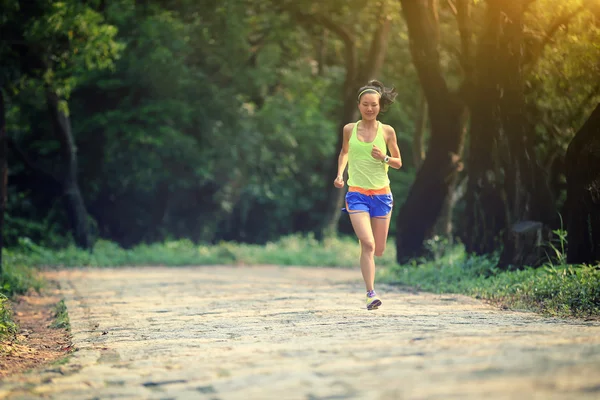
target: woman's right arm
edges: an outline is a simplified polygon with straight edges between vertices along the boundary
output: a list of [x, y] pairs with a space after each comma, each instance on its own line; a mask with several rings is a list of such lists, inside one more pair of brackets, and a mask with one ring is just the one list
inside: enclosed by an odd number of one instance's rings
[[347, 166], [348, 158], [349, 140], [351, 135], [354, 124], [351, 123], [344, 126], [343, 132], [343, 136], [342, 147], [338, 159], [338, 171], [337, 176], [334, 182], [334, 185], [339, 188], [344, 187], [343, 174]]

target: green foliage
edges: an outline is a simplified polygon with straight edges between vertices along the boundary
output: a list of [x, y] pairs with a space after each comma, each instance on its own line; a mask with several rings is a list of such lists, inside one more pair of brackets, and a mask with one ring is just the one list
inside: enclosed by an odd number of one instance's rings
[[384, 282], [404, 284], [437, 293], [460, 293], [492, 301], [510, 307], [532, 310], [549, 315], [582, 317], [600, 314], [600, 266], [580, 266], [566, 264], [566, 232], [559, 229], [554, 231], [554, 237], [547, 245], [553, 252], [548, 255], [548, 259], [542, 268], [528, 268], [516, 271], [502, 271], [496, 268], [499, 255], [475, 256], [466, 255], [462, 246], [449, 247], [442, 241], [433, 241], [429, 243], [435, 259], [415, 261], [410, 265], [395, 265], [381, 272], [379, 278]]
[[[20, 186], [14, 188], [10, 210], [10, 245], [23, 236], [45, 246], [61, 247], [70, 241], [61, 234], [38, 235], [44, 228], [67, 232], [66, 213], [57, 211], [59, 186], [51, 177], [59, 175], [59, 148], [51, 133], [40, 83], [50, 84], [69, 99], [73, 133], [77, 142], [80, 183], [86, 206], [96, 222], [98, 235], [126, 246], [180, 238], [216, 242], [222, 239], [262, 244], [286, 234], [310, 232], [324, 216], [316, 207], [332, 179], [324, 174], [335, 158], [344, 73], [343, 42], [331, 31], [324, 40], [322, 64], [317, 66], [318, 43], [323, 37], [323, 26], [297, 24], [296, 17], [269, 1], [175, 2], [138, 4], [130, 0], [120, 0], [100, 5], [96, 2], [50, 2], [39, 0], [35, 12], [19, 14], [16, 2], [12, 33], [26, 37], [27, 44], [44, 47], [44, 54], [54, 55], [44, 75], [26, 73], [10, 101], [8, 112], [9, 133], [28, 157], [37, 161], [33, 168], [18, 157], [10, 161]], [[307, 0], [300, 9], [318, 15], [325, 15], [352, 30], [361, 55], [368, 46], [370, 34], [375, 28], [379, 9], [367, 10], [362, 2], [327, 4]], [[383, 80], [399, 88], [404, 101], [413, 101], [412, 89], [418, 87], [396, 1], [385, 2], [401, 31], [391, 40]], [[395, 125], [403, 148], [409, 149], [413, 105], [392, 109], [385, 120]], [[413, 173], [394, 175], [393, 188], [398, 204], [405, 198]], [[32, 185], [43, 177], [45, 182], [33, 191]], [[410, 152], [404, 152], [406, 161], [410, 165]], [[347, 25], [347, 17], [356, 22]]]
[[[81, 76], [93, 70], [111, 68], [115, 60], [123, 49], [123, 45], [115, 40], [117, 32], [115, 26], [106, 24], [102, 15], [91, 7], [90, 2], [72, 1], [56, 1], [38, 0], [23, 8], [17, 3], [10, 1], [7, 7], [10, 17], [5, 20], [0, 20], [0, 25], [6, 40], [0, 48], [0, 54], [5, 62], [0, 86], [11, 89], [12, 94], [25, 87], [34, 86], [40, 89], [52, 88], [62, 98], [68, 98]], [[13, 65], [18, 67], [18, 74], [10, 69]], [[65, 102], [63, 106], [67, 111]]]
[[[545, 166], [561, 165], [568, 145], [578, 129], [587, 118], [600, 99], [600, 25], [592, 2], [580, 0], [567, 1], [557, 0], [534, 1], [529, 14], [528, 23], [529, 42], [539, 45], [545, 43], [539, 58], [528, 66], [526, 93], [530, 110], [528, 114], [530, 122], [536, 133], [536, 145], [539, 158]], [[559, 24], [551, 37], [547, 37], [545, 33], [561, 18], [566, 22]], [[560, 173], [557, 177], [551, 176], [552, 181], [564, 182], [564, 173]], [[563, 203], [567, 194], [563, 193], [558, 200], [559, 205]]]
[[0, 293], [10, 296], [24, 293], [31, 289], [39, 291], [43, 287], [44, 282], [40, 277], [35, 267], [40, 260], [37, 258], [30, 258], [28, 254], [24, 253], [19, 250], [8, 250], [4, 249], [3, 254], [3, 272], [0, 278]]
[[[319, 206], [332, 178], [326, 176], [339, 150], [335, 148], [345, 72], [344, 43], [323, 17], [351, 34], [362, 65], [382, 9], [393, 21], [380, 81], [398, 88], [397, 104], [380, 119], [396, 128], [404, 161], [402, 171], [389, 171], [396, 207], [402, 204], [416, 175], [411, 150], [420, 86], [411, 58], [407, 30], [397, 1], [386, 0], [371, 8], [363, 1], [314, 1], [228, 0], [220, 1], [136, 2], [132, 0], [56, 2], [37, 0], [26, 10], [15, 0], [4, 2], [6, 12], [0, 18], [4, 41], [0, 45], [2, 86], [10, 87], [7, 106], [8, 134], [37, 165], [31, 166], [15, 152], [9, 154], [11, 170], [7, 236], [9, 245], [15, 245], [21, 236], [46, 247], [60, 248], [69, 244], [67, 219], [60, 200], [60, 185], [51, 177], [59, 174], [60, 156], [41, 91], [46, 84], [68, 97], [77, 149], [81, 190], [99, 236], [128, 248], [138, 244], [186, 239], [197, 242], [233, 241], [264, 244], [285, 235], [311, 232], [325, 216]], [[570, 137], [587, 108], [578, 106], [588, 99], [592, 102], [598, 68], [598, 28], [590, 12], [585, 11], [560, 28], [536, 64], [527, 66], [528, 94], [539, 142], [544, 161], [558, 159]], [[455, 90], [464, 80], [457, 53], [461, 43], [451, 3], [440, 2], [440, 60], [449, 86]], [[541, 0], [533, 3], [527, 19], [527, 41], [543, 40], [543, 32], [558, 17], [577, 8], [582, 1]], [[475, 45], [486, 3], [480, 1], [471, 14]], [[296, 8], [310, 17], [308, 23], [289, 10]], [[347, 218], [340, 223], [342, 233], [352, 231]]]
[[36, 219], [20, 217], [19, 215], [24, 215], [36, 216], [39, 212], [31, 201], [31, 198], [24, 193], [11, 190], [8, 195], [5, 216], [3, 238], [4, 245], [10, 248], [18, 246], [20, 240], [30, 240], [44, 247], [53, 248], [63, 247], [69, 245], [72, 241], [69, 235], [65, 235], [63, 227], [57, 223], [58, 213], [60, 216], [60, 208], [56, 207], [52, 209], [43, 217], [35, 218]]
[[13, 319], [13, 315], [10, 306], [9, 297], [18, 294], [22, 294], [30, 290], [40, 290], [43, 285], [43, 280], [39, 277], [37, 269], [32, 266], [31, 260], [26, 260], [26, 255], [4, 249], [3, 254], [2, 274], [0, 276], [0, 341], [7, 338], [15, 336], [18, 331], [18, 328]]
[[470, 294], [476, 295], [493, 300], [497, 300], [514, 307], [524, 307], [538, 310], [550, 315], [583, 317], [600, 314], [600, 271], [597, 266], [568, 266], [558, 268], [548, 267], [540, 269], [531, 269], [501, 274], [479, 287], [474, 287]]
[[548, 257], [547, 265], [554, 267], [554, 259], [560, 267], [567, 267], [567, 255], [566, 251], [567, 245], [567, 231], [561, 229], [557, 229], [552, 231], [554, 236], [548, 245], [547, 245], [552, 251], [551, 255], [546, 256]]
[[13, 337], [17, 334], [18, 328], [12, 318], [12, 313], [8, 299], [6, 296], [0, 293], [0, 340], [4, 339], [8, 337]]
[[[240, 8], [239, 2], [229, 1], [205, 7], [200, 14], [196, 4], [186, 3], [172, 9], [154, 8], [147, 12], [129, 11], [124, 14], [118, 4], [107, 9], [107, 19], [117, 24], [128, 49], [116, 64], [116, 71], [92, 74], [74, 95], [73, 105], [82, 122], [74, 128], [81, 150], [81, 174], [90, 178], [82, 184], [92, 214], [98, 220], [100, 233], [127, 246], [141, 242], [150, 242], [168, 237], [184, 237], [203, 241], [238, 240], [263, 243], [281, 234], [304, 230], [295, 221], [317, 219], [313, 207], [326, 183], [316, 171], [333, 156], [337, 123], [330, 118], [340, 103], [334, 93], [340, 83], [338, 69], [333, 69], [324, 76], [316, 76], [310, 60], [299, 58], [308, 49], [295, 30], [285, 23], [285, 19], [267, 10]], [[92, 102], [88, 100], [90, 93], [96, 94]], [[164, 216], [158, 221], [148, 216]], [[269, 225], [257, 230], [258, 223]]]

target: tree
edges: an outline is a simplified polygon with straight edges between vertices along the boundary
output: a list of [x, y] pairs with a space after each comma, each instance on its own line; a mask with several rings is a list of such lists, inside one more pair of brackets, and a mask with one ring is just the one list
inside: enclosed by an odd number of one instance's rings
[[400, 263], [405, 262], [424, 253], [424, 242], [431, 234], [448, 198], [456, 182], [464, 138], [464, 120], [466, 105], [459, 93], [450, 89], [445, 79], [441, 64], [439, 49], [439, 30], [437, 5], [435, 1], [419, 0], [402, 0], [402, 9], [408, 28], [411, 52], [428, 106], [428, 110], [431, 129], [427, 155], [410, 190], [408, 197], [398, 212], [396, 223], [396, 237], [397, 259]]
[[87, 211], [78, 185], [77, 149], [72, 132], [70, 119], [68, 115], [61, 107], [59, 97], [55, 91], [47, 90], [46, 95], [46, 100], [49, 113], [52, 122], [54, 134], [60, 145], [60, 149], [62, 165], [61, 165], [59, 178], [63, 191], [63, 198], [68, 218], [72, 229], [75, 242], [78, 247], [86, 249], [92, 249], [93, 243], [90, 231]]
[[[461, 158], [467, 111], [469, 124], [467, 152], [466, 207], [461, 236], [469, 253], [488, 254], [503, 248], [499, 266], [534, 264], [541, 260], [538, 241], [529, 239], [547, 234], [556, 220], [555, 205], [539, 160], [539, 147], [535, 146], [536, 121], [526, 118], [532, 111], [526, 100], [527, 75], [535, 65], [554, 34], [583, 8], [562, 10], [539, 35], [526, 29], [526, 13], [533, 2], [526, 0], [511, 2], [492, 0], [477, 3], [469, 0], [448, 1], [449, 10], [456, 18], [460, 41], [458, 45], [439, 41], [438, 1], [402, 1], [404, 15], [408, 26], [414, 62], [428, 103], [432, 130], [427, 157], [413, 184], [408, 198], [397, 216], [397, 250], [399, 263], [425, 253], [423, 242], [433, 233], [433, 224], [452, 201], [457, 171], [462, 167]], [[440, 61], [440, 49], [446, 47], [458, 60], [462, 75], [456, 91], [449, 90]], [[429, 157], [436, 168], [447, 168], [445, 175], [436, 171], [426, 172]], [[528, 228], [536, 227], [532, 235], [523, 233], [524, 222]]]
[[569, 145], [566, 156], [567, 198], [567, 229], [568, 235], [567, 262], [574, 264], [595, 264], [600, 262], [600, 104], [598, 104], [588, 119], [579, 130]]
[[539, 152], [536, 148], [535, 122], [526, 117], [532, 112], [526, 101], [526, 82], [528, 73], [540, 59], [540, 54], [559, 25], [565, 24], [576, 14], [571, 11], [558, 17], [550, 26], [541, 40], [529, 37], [526, 31], [526, 14], [531, 1], [506, 2], [498, 0], [489, 0], [486, 7], [484, 28], [480, 36], [473, 77], [473, 89], [470, 105], [472, 112], [469, 150], [465, 224], [468, 230], [462, 235], [468, 253], [488, 254], [500, 248], [502, 252], [498, 264], [500, 268], [519, 267], [525, 265], [537, 266], [544, 260], [541, 242], [548, 240], [551, 227], [556, 224], [556, 206], [546, 178], [541, 166]]
[[[105, 13], [107, 20], [118, 25], [121, 38], [129, 48], [115, 64], [115, 70], [89, 74], [72, 96], [74, 113], [79, 117], [74, 128], [83, 155], [80, 166], [86, 180], [82, 185], [92, 216], [96, 219], [101, 235], [125, 246], [182, 236], [197, 241], [235, 240], [261, 243], [292, 232], [307, 232], [314, 228], [322, 215], [314, 206], [326, 188], [320, 171], [333, 154], [336, 137], [331, 117], [340, 101], [329, 93], [341, 82], [339, 66], [322, 68], [321, 77], [311, 58], [313, 49], [307, 33], [290, 22], [291, 16], [268, 7], [269, 2], [228, 0], [216, 3], [177, 2], [124, 12], [118, 7], [108, 6]], [[307, 192], [307, 184], [315, 189]]]
[[6, 113], [4, 95], [2, 88], [0, 86], [0, 279], [3, 275], [2, 253], [4, 241], [4, 225], [6, 204], [7, 192], [7, 151], [6, 128]]
[[[600, 48], [596, 45], [600, 40], [600, 31], [593, 5], [586, 1], [579, 3], [562, 3], [557, 11], [546, 2], [534, 3], [529, 18], [530, 32], [539, 32], [530, 52], [533, 56], [526, 56], [528, 69], [526, 91], [529, 118], [529, 123], [536, 132], [535, 137], [536, 152], [540, 155], [540, 162], [548, 173], [547, 178], [554, 198], [560, 213], [567, 217], [564, 210], [566, 193], [564, 156], [567, 148], [578, 127], [582, 126], [600, 99]], [[562, 228], [559, 221], [553, 229]]]
[[18, 4], [11, 2], [9, 9], [13, 14], [8, 19], [3, 20], [0, 28], [5, 35], [5, 44], [2, 48], [2, 56], [20, 67], [17, 75], [2, 82], [3, 88], [10, 88], [12, 93], [17, 93], [20, 89], [37, 85], [43, 87], [44, 91], [38, 91], [46, 100], [49, 113], [57, 140], [60, 144], [63, 166], [59, 179], [63, 189], [66, 210], [76, 243], [79, 247], [89, 248], [93, 245], [88, 224], [88, 217], [77, 180], [76, 146], [71, 130], [66, 99], [77, 84], [78, 74], [83, 70], [109, 68], [121, 47], [113, 40], [116, 33], [114, 27], [104, 24], [102, 17], [85, 2], [52, 2], [40, 0], [30, 4], [27, 8], [19, 9]]

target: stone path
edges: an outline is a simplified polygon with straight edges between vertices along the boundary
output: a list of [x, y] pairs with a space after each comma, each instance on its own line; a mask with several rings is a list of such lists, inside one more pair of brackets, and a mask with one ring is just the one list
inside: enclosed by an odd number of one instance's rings
[[370, 312], [363, 309], [363, 292], [359, 270], [262, 267], [153, 268], [55, 271], [50, 276], [60, 282], [70, 314], [74, 344], [78, 349], [66, 364], [54, 366], [44, 371], [11, 378], [0, 383], [0, 398], [5, 399], [263, 399], [506, 399], [600, 399], [600, 323], [566, 321], [544, 318], [528, 313], [502, 311], [463, 296], [410, 293], [392, 287], [378, 286], [384, 302], [382, 309]]

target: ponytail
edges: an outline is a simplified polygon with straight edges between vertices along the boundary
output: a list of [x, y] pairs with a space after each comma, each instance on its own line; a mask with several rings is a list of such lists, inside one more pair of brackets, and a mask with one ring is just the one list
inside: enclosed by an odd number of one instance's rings
[[370, 80], [367, 85], [360, 88], [358, 92], [358, 97], [357, 101], [360, 102], [361, 97], [366, 93], [375, 93], [379, 94], [380, 98], [380, 112], [385, 112], [388, 108], [394, 102], [397, 95], [397, 92], [395, 88], [386, 88], [382, 83], [377, 80]]

